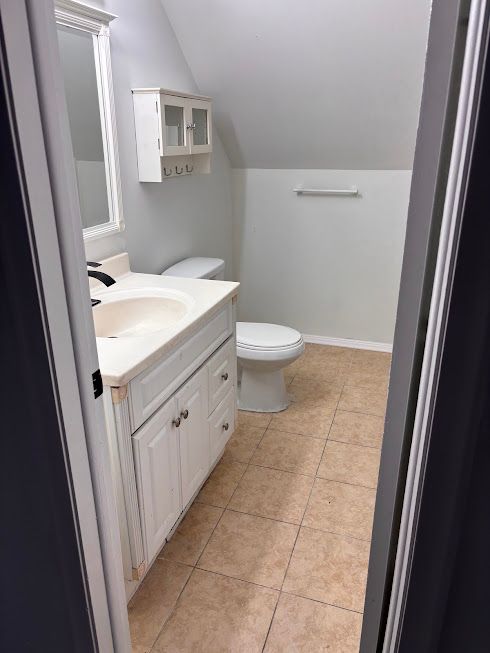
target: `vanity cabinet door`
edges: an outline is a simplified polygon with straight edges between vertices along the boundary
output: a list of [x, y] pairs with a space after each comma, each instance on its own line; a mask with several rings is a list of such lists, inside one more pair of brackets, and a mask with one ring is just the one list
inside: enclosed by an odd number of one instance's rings
[[185, 508], [208, 474], [210, 466], [210, 451], [209, 428], [207, 419], [208, 413], [208, 370], [204, 367], [189, 380], [176, 395], [180, 419], [180, 460], [181, 468], [182, 502]]
[[139, 504], [143, 522], [147, 549], [148, 562], [153, 558], [162, 546], [168, 533], [177, 520], [182, 510], [182, 504], [179, 471], [179, 429], [174, 422], [178, 416], [176, 400], [172, 398], [132, 436]]

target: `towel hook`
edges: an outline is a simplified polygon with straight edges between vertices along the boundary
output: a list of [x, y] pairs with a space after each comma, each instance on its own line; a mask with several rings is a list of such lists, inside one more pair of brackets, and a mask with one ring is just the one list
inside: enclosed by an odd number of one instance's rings
[[179, 173], [178, 168], [179, 167], [175, 166], [175, 170], [176, 174], [178, 174], [179, 175], [183, 173], [183, 168], [182, 166], [180, 171]]
[[165, 167], [163, 168], [164, 174], [164, 176], [170, 176], [172, 174], [172, 170], [170, 169], [167, 173], [167, 168]]
[[186, 170], [189, 174], [190, 173], [193, 171], [194, 166], [192, 165], [190, 166], [190, 170], [189, 168], [189, 164], [186, 164]]

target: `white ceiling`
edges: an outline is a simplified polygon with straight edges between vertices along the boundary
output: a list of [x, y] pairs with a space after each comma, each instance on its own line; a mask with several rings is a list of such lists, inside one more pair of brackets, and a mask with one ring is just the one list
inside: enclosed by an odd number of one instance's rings
[[411, 169], [422, 83], [430, 7], [429, 0], [161, 0], [201, 92], [213, 96], [215, 121], [233, 166], [239, 168]]

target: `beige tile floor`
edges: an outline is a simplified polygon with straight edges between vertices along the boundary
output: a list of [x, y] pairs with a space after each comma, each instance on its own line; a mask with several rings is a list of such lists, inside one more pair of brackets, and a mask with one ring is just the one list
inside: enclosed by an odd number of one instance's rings
[[289, 408], [280, 414], [239, 413], [239, 427], [228, 443], [223, 456], [169, 543], [165, 545], [128, 608], [134, 653], [208, 653], [303, 652], [356, 653], [359, 643], [375, 496], [391, 357], [387, 354], [307, 344], [305, 355], [285, 371], [292, 402]]

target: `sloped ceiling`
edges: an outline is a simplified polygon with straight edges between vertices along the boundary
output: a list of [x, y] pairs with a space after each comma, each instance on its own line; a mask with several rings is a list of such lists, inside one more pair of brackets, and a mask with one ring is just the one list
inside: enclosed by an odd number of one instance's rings
[[412, 164], [422, 84], [431, 0], [161, 0], [201, 92], [213, 97], [215, 122], [233, 166], [239, 168], [411, 169]]

